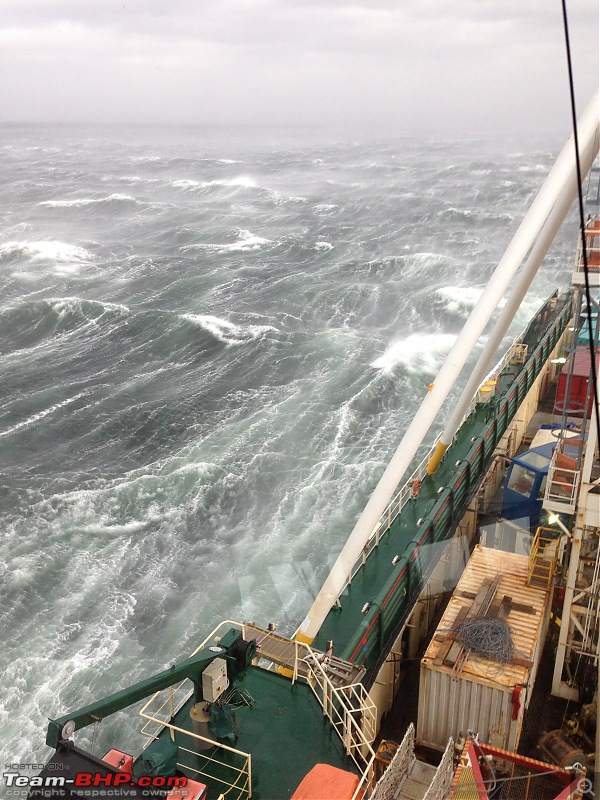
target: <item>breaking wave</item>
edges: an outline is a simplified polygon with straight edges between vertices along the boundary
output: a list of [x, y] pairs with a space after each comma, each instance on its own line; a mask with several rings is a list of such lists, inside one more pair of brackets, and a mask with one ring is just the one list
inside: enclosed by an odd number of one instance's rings
[[183, 179], [179, 180], [173, 181], [171, 185], [176, 188], [182, 189], [186, 190], [196, 188], [201, 185], [199, 181], [188, 179]]
[[11, 434], [23, 428], [28, 427], [60, 409], [72, 404], [81, 398], [85, 396], [86, 392], [80, 392], [73, 397], [62, 401], [53, 405], [48, 408], [41, 411], [3, 431], [0, 430], [0, 438]]
[[386, 350], [384, 354], [372, 362], [371, 366], [382, 371], [387, 374], [392, 374], [399, 367], [403, 367], [410, 373], [419, 373], [433, 377], [456, 340], [456, 336], [449, 334], [412, 334], [407, 337], [391, 344]]
[[181, 317], [187, 321], [199, 326], [210, 333], [218, 340], [229, 346], [234, 345], [238, 345], [258, 338], [271, 331], [278, 332], [277, 328], [271, 325], [251, 325], [243, 326], [234, 324], [227, 320], [211, 315], [200, 315], [188, 314]]
[[256, 180], [247, 175], [241, 175], [237, 177], [229, 179], [217, 179], [209, 181], [201, 182], [200, 185], [203, 188], [218, 187], [229, 187], [252, 188], [258, 187], [257, 186]]
[[214, 243], [202, 243], [183, 246], [180, 251], [185, 252], [192, 250], [203, 250], [217, 252], [226, 252], [235, 253], [261, 249], [263, 246], [271, 244], [271, 240], [252, 233], [248, 230], [242, 229], [238, 229], [236, 234], [238, 238], [236, 242], [218, 244]]
[[13, 350], [7, 357], [9, 358], [23, 349], [34, 347], [41, 342], [51, 343], [54, 338], [63, 334], [71, 334], [79, 330], [93, 328], [95, 333], [106, 327], [112, 327], [126, 321], [130, 310], [124, 305], [72, 297], [25, 301], [0, 310], [0, 318], [5, 342], [11, 342]]
[[[464, 316], [471, 312], [479, 300], [484, 289], [480, 287], [463, 287], [449, 286], [439, 288], [435, 290], [435, 294], [442, 300], [446, 311]], [[503, 298], [498, 304], [498, 308], [503, 308], [507, 301]]]
[[51, 262], [65, 264], [70, 262], [81, 263], [88, 262], [91, 258], [89, 251], [82, 247], [55, 240], [47, 241], [10, 241], [0, 246], [0, 260], [16, 260], [20, 258], [26, 258], [33, 262]]
[[132, 196], [115, 193], [102, 198], [82, 198], [44, 201], [38, 203], [39, 206], [53, 208], [84, 208], [89, 206], [102, 205], [119, 205], [136, 204], [139, 202]]

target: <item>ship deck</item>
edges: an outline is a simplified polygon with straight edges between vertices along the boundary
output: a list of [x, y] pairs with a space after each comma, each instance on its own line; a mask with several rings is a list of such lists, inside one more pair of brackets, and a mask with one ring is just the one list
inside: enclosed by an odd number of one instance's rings
[[[386, 583], [393, 570], [392, 558], [406, 552], [419, 527], [418, 520], [426, 518], [439, 498], [439, 493], [449, 484], [456, 471], [455, 462], [465, 459], [471, 447], [473, 438], [481, 435], [490, 418], [491, 406], [479, 405], [460, 428], [451, 447], [436, 473], [423, 479], [418, 497], [408, 501], [379, 544], [372, 552], [366, 562], [340, 596], [340, 605], [333, 607], [316, 637], [314, 647], [325, 648], [327, 640], [333, 640], [336, 652], [353, 661], [357, 654], [345, 652], [343, 648], [354, 635], [363, 621], [362, 609], [365, 603], [374, 600], [374, 586], [378, 590]], [[429, 555], [425, 548], [421, 548], [420, 556], [424, 573], [430, 563], [436, 563], [440, 553], [438, 544], [437, 551]], [[506, 372], [498, 381], [498, 393], [501, 397], [504, 385], [508, 386], [515, 373]]]
[[[429, 545], [435, 552], [428, 552], [428, 545], [421, 546], [417, 535], [422, 521], [426, 520], [439, 499], [442, 492], [456, 481], [457, 463], [465, 459], [477, 438], [481, 437], [500, 404], [514, 386], [514, 381], [524, 366], [507, 363], [497, 376], [495, 394], [490, 402], [477, 404], [458, 430], [435, 475], [423, 477], [417, 496], [408, 500], [363, 564], [340, 595], [338, 604], [333, 605], [314, 640], [314, 647], [326, 650], [328, 640], [333, 642], [335, 653], [343, 658], [370, 667], [374, 661], [364, 646], [368, 624], [364, 614], [365, 605], [379, 601], [378, 593], [389, 582], [395, 571], [396, 556], [417, 559], [424, 579], [439, 559], [446, 540]], [[522, 337], [523, 344], [532, 347], [544, 336], [552, 323], [562, 314], [564, 319], [564, 306], [561, 301], [552, 312], [538, 314]], [[398, 622], [396, 633], [409, 615], [413, 603], [407, 603], [406, 612]], [[463, 513], [454, 513], [454, 523], [447, 533], [446, 538], [450, 536]], [[409, 588], [414, 603], [423, 585]], [[363, 631], [363, 641], [357, 640], [357, 631]], [[465, 511], [470, 497], [462, 504]]]
[[[357, 773], [353, 760], [345, 755], [342, 742], [327, 719], [309, 686], [299, 680], [293, 684], [291, 680], [277, 673], [250, 666], [243, 678], [236, 681], [236, 687], [249, 694], [256, 703], [252, 706], [243, 706], [235, 709], [236, 749], [251, 754], [252, 800], [273, 800], [280, 797], [289, 797], [314, 765], [318, 763], [327, 763], [339, 768]], [[196, 755], [183, 751], [190, 748], [190, 737], [175, 730], [175, 741], [181, 747], [180, 761], [189, 777], [208, 784], [207, 800], [215, 800], [228, 789], [221, 781], [231, 783], [233, 773], [225, 766], [218, 767], [208, 760], [215, 757], [225, 764], [235, 765], [235, 758], [222, 749], [215, 747]], [[186, 731], [193, 732], [193, 724], [189, 714], [194, 701], [191, 697], [176, 714], [173, 724]], [[247, 793], [238, 794], [237, 787], [225, 796], [233, 798], [248, 797]], [[158, 738], [170, 737], [170, 730], [164, 728]]]

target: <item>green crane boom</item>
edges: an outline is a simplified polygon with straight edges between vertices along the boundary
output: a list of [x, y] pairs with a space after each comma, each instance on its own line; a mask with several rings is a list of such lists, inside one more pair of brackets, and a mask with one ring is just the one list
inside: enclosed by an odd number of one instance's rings
[[50, 747], [56, 748], [61, 739], [69, 738], [72, 732], [92, 724], [188, 677], [193, 683], [196, 703], [204, 700], [202, 692], [202, 672], [216, 657], [226, 660], [228, 680], [231, 684], [247, 667], [256, 653], [256, 644], [254, 640], [247, 642], [243, 639], [240, 631], [232, 628], [220, 641], [218, 646], [205, 647], [194, 656], [150, 677], [94, 703], [50, 721], [47, 731], [46, 742]]

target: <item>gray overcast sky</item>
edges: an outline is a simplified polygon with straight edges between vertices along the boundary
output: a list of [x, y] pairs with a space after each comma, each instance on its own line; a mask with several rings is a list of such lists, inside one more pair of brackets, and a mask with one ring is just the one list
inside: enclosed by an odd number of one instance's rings
[[[567, 84], [560, 0], [0, 0], [0, 121], [124, 122], [143, 123], [366, 125], [394, 128], [400, 132], [483, 131], [506, 128], [509, 121], [525, 131], [541, 126], [560, 135], [568, 130]], [[598, 0], [568, 0], [580, 113], [598, 84]]]

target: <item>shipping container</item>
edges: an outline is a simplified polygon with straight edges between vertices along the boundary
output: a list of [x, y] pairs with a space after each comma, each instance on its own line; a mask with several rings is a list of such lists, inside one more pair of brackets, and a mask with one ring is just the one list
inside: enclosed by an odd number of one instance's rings
[[[449, 737], [458, 738], [461, 733], [471, 731], [490, 744], [508, 750], [516, 750], [520, 736], [524, 711], [531, 695], [548, 625], [550, 608], [548, 587], [528, 585], [529, 557], [483, 547], [477, 544], [421, 662], [417, 738], [420, 743], [438, 749], [444, 749]], [[462, 621], [482, 618], [501, 620], [507, 623], [512, 644], [509, 662], [503, 663], [466, 649], [457, 630]]]
[[[561, 414], [565, 411], [571, 416], [583, 416], [585, 410], [591, 371], [591, 358], [589, 346], [577, 346], [572, 364], [566, 363], [559, 374], [554, 410], [554, 414]], [[592, 410], [593, 393], [591, 391], [587, 403], [587, 414], [590, 415]], [[600, 352], [596, 359], [596, 369], [600, 372]], [[569, 382], [569, 372], [572, 368], [572, 374]], [[565, 397], [568, 390], [569, 396]]]

